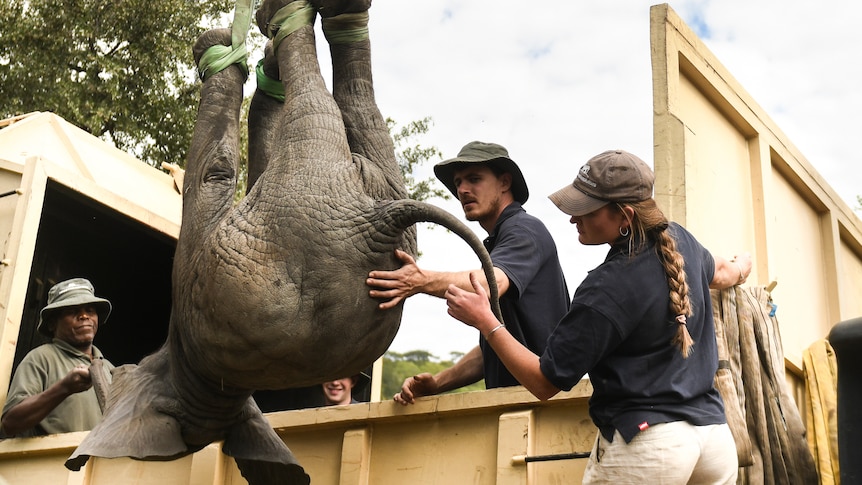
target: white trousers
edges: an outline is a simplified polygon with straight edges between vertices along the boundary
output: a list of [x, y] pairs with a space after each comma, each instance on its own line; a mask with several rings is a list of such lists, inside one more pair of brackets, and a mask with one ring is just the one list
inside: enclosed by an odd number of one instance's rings
[[584, 474], [583, 484], [644, 485], [724, 484], [733, 485], [737, 481], [738, 465], [735, 443], [728, 425], [695, 426], [685, 421], [679, 421], [654, 425], [638, 433], [630, 443], [626, 443], [622, 436], [616, 431], [613, 442], [609, 442], [599, 433]]

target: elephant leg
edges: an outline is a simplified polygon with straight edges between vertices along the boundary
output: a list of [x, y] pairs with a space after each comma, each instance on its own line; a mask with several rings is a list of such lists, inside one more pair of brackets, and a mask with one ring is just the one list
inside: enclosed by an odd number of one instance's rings
[[[370, 44], [368, 33], [368, 0], [313, 0], [322, 15], [331, 14], [322, 19], [322, 28], [329, 43], [333, 67], [333, 96], [341, 111], [351, 151], [357, 155], [362, 167], [362, 178], [365, 192], [377, 200], [407, 199], [408, 195], [403, 175], [395, 157], [393, 142], [387, 125], [376, 103], [372, 78]], [[416, 242], [416, 228], [411, 226], [404, 231], [401, 249], [415, 255], [417, 251]]]
[[265, 0], [256, 14], [259, 27], [273, 37], [273, 46], [278, 64], [278, 69], [284, 90], [285, 101], [277, 135], [278, 143], [273, 145], [273, 157], [268, 161], [273, 183], [280, 185], [293, 176], [291, 168], [317, 165], [320, 160], [351, 162], [350, 153], [340, 112], [332, 96], [328, 91], [321, 75], [317, 58], [313, 25], [316, 14], [312, 6], [305, 1]]
[[[221, 218], [230, 209], [236, 182], [236, 170], [238, 161], [239, 117], [242, 100], [242, 88], [246, 75], [238, 64], [234, 64], [207, 78], [203, 83], [198, 113], [187, 160], [183, 191], [183, 220], [180, 242], [188, 247], [197, 247], [210, 231], [216, 227], [215, 221]], [[231, 29], [214, 29], [202, 34], [192, 49], [197, 63], [209, 48], [220, 45], [231, 46]]]
[[366, 165], [373, 161], [374, 166], [364, 166], [364, 170], [372, 172], [363, 178], [367, 181], [366, 189], [371, 196], [377, 199], [399, 199], [407, 197], [402, 174], [395, 158], [393, 143], [385, 120], [380, 112], [375, 100], [372, 76], [370, 46], [368, 34], [368, 7], [370, 2], [363, 0], [346, 1], [342, 0], [315, 0], [315, 4], [321, 12], [338, 12], [337, 8], [344, 9], [343, 13], [322, 19], [322, 27], [330, 46], [333, 68], [333, 95], [341, 111], [351, 152], [364, 156]]
[[246, 194], [251, 190], [260, 176], [265, 170], [272, 155], [272, 144], [281, 122], [284, 97], [283, 87], [279, 79], [278, 66], [271, 41], [265, 46], [265, 55], [257, 67], [257, 88], [252, 98], [249, 110], [248, 125], [248, 165]]

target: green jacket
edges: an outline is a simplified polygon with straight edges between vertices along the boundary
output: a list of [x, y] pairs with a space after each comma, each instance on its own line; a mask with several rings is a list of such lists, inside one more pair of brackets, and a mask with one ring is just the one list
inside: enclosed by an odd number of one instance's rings
[[[26, 398], [40, 393], [65, 376], [71, 369], [80, 364], [90, 365], [91, 361], [89, 357], [62, 340], [55, 339], [50, 343], [44, 344], [30, 351], [24, 358], [15, 371], [3, 410], [3, 414]], [[69, 396], [34, 428], [16, 435], [22, 437], [90, 430], [100, 421], [102, 416], [94, 389], [90, 388], [86, 391]], [[95, 359], [102, 359], [107, 382], [112, 381], [110, 372], [114, 367], [102, 354], [100, 350], [93, 345], [93, 354]]]

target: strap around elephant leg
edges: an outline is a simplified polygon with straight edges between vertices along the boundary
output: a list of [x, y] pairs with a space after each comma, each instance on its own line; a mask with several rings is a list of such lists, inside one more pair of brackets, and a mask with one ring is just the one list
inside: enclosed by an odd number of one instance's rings
[[269, 22], [267, 26], [267, 37], [273, 38], [273, 46], [276, 50], [280, 42], [290, 34], [302, 27], [308, 25], [313, 25], [316, 16], [316, 12], [312, 6], [305, 0], [300, 0], [291, 3], [278, 10]]
[[270, 77], [265, 74], [263, 66], [263, 58], [257, 63], [256, 70], [257, 88], [268, 96], [283, 103], [285, 99], [285, 93], [283, 84], [279, 81]]
[[200, 79], [204, 81], [213, 75], [225, 69], [233, 64], [237, 64], [244, 73], [246, 77], [248, 76], [247, 55], [247, 50], [244, 44], [236, 48], [219, 44], [208, 48], [201, 57], [198, 66], [198, 72]]
[[345, 44], [354, 42], [367, 40], [369, 36], [368, 29], [368, 24], [369, 16], [367, 11], [356, 13], [347, 13], [327, 18], [322, 18], [322, 28], [326, 38], [330, 44]]
[[250, 25], [252, 0], [237, 0], [231, 30], [231, 46], [214, 45], [207, 49], [201, 57], [198, 66], [199, 77], [204, 80], [234, 64], [238, 64], [247, 79], [248, 74], [246, 38]]

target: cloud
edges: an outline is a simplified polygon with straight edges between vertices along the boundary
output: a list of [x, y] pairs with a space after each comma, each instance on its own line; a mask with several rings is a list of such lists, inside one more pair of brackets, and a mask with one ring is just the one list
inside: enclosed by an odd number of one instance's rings
[[[626, 148], [652, 163], [652, 85], [649, 37], [649, 3], [633, 0], [594, 2], [554, 0], [540, 4], [508, 0], [416, 2], [397, 0], [374, 0], [371, 13], [372, 58], [378, 104], [384, 115], [404, 124], [430, 115], [435, 123], [421, 145], [440, 147], [445, 157], [454, 156], [465, 143], [474, 139], [502, 143], [522, 168], [532, 195], [525, 208], [547, 224], [557, 242], [572, 292], [588, 270], [600, 263], [607, 249], [580, 246], [567, 219], [545, 197], [573, 178], [576, 168], [589, 157], [608, 148]], [[862, 7], [847, 1], [802, 2], [723, 0], [686, 0], [670, 4], [828, 182], [851, 207], [862, 190], [862, 164], [856, 142], [862, 132], [862, 96], [858, 87], [862, 72], [859, 52], [862, 48]], [[402, 326], [392, 348], [398, 351], [421, 349], [446, 357], [450, 350], [466, 351], [478, 342], [477, 332], [447, 317], [443, 300], [416, 296], [407, 301]], [[476, 259], [457, 237], [441, 229], [430, 231], [420, 230], [421, 267], [455, 270], [479, 267]], [[463, 213], [455, 200], [437, 204], [459, 216]], [[422, 167], [419, 177], [433, 176], [430, 167]], [[486, 234], [477, 226], [471, 226], [480, 237]]]

